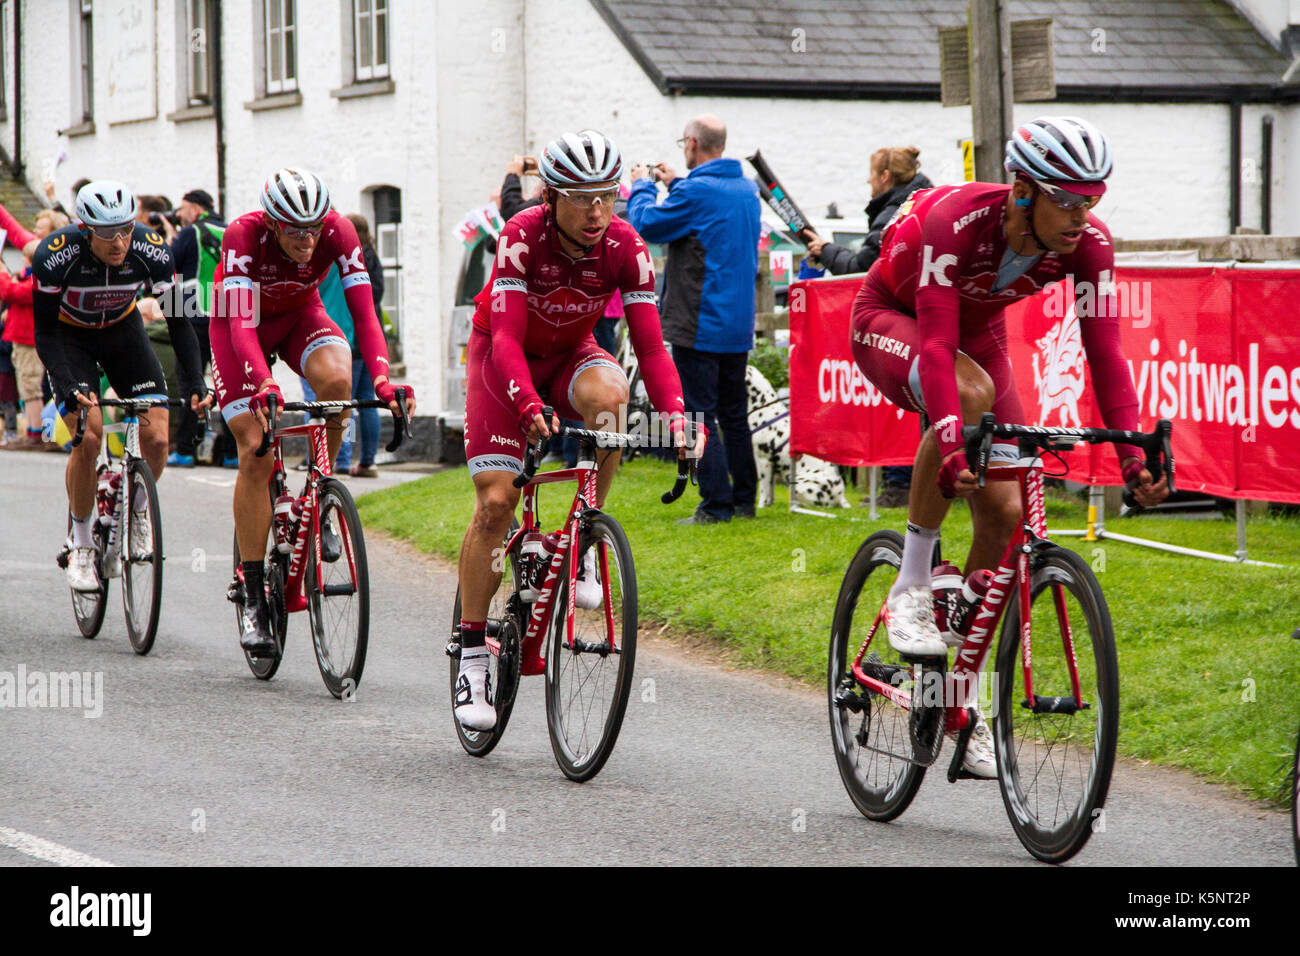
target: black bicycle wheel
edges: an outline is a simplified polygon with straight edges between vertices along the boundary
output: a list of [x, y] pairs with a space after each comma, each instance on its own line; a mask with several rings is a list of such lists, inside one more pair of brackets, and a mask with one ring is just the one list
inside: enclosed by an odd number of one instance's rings
[[[252, 673], [261, 680], [270, 680], [278, 670], [283, 653], [287, 636], [287, 613], [284, 597], [284, 579], [283, 562], [272, 550], [266, 562], [265, 579], [265, 591], [269, 606], [271, 628], [277, 639], [281, 650], [281, 656], [255, 657], [244, 651], [245, 659]], [[242, 594], [240, 600], [235, 603], [238, 632], [242, 634], [244, 619]], [[240, 562], [239, 543], [236, 534], [233, 545], [234, 570], [238, 576]]]
[[[1032, 555], [1030, 653], [1033, 701], [1025, 693], [1019, 602], [1014, 592], [1009, 596], [997, 653], [997, 705], [994, 722], [1000, 786], [1010, 821], [1021, 843], [1039, 860], [1059, 863], [1071, 858], [1104, 823], [1102, 814], [1116, 752], [1119, 715], [1118, 669], [1111, 618], [1099, 584], [1085, 561], [1073, 552], [1053, 545]], [[1070, 645], [1077, 664], [1080, 700], [1075, 699], [1069, 667]]]
[[[122, 591], [127, 630], [134, 651], [139, 655], [147, 655], [155, 642], [162, 594], [164, 556], [160, 510], [156, 486], [151, 470], [143, 460], [131, 459], [127, 466], [127, 493], [122, 512]], [[142, 498], [146, 508], [138, 508]]]
[[307, 600], [314, 651], [323, 681], [332, 695], [340, 699], [355, 692], [364, 668], [368, 639], [369, 615], [369, 579], [364, 540], [359, 513], [347, 487], [337, 479], [326, 479], [319, 485], [320, 522], [330, 521], [340, 544], [340, 553], [336, 561], [316, 561], [317, 547], [314, 528], [308, 539]]
[[1300, 865], [1300, 731], [1297, 735], [1297, 744], [1291, 778], [1291, 788], [1292, 806], [1291, 810], [1292, 824], [1292, 835], [1294, 840], [1297, 865]]
[[569, 645], [566, 622], [568, 564], [576, 558], [573, 549], [566, 558], [550, 618], [545, 676], [548, 729], [555, 758], [566, 777], [579, 782], [589, 780], [598, 773], [610, 755], [618, 735], [629, 698], [635, 660], [637, 621], [637, 590], [631, 550], [623, 529], [608, 515], [597, 513], [584, 517], [576, 555], [579, 560], [586, 550], [593, 547], [604, 594], [603, 603], [588, 611], [574, 605], [574, 643]]
[[[512, 712], [521, 678], [520, 671], [522, 658], [520, 644], [528, 608], [518, 595], [518, 546], [509, 552], [507, 561], [502, 562], [502, 579], [490, 603], [486, 623], [489, 646], [496, 645], [489, 658], [489, 678], [497, 720], [493, 729], [488, 731], [471, 730], [462, 726], [453, 713], [453, 724], [462, 747], [472, 756], [482, 757], [491, 752], [503, 735]], [[451, 642], [448, 646], [450, 690], [453, 707], [459, 671], [460, 651], [461, 592], [458, 585], [454, 601]], [[513, 520], [510, 536], [518, 529], [518, 522]]]
[[[852, 665], [880, 612], [900, 566], [904, 539], [897, 532], [886, 530], [871, 535], [859, 548], [847, 570], [837, 599], [829, 651], [828, 686], [831, 733], [841, 780], [859, 812], [875, 821], [889, 821], [901, 815], [913, 800], [924, 778], [926, 767], [918, 764], [909, 724], [910, 712], [882, 695], [865, 689], [852, 674]], [[868, 675], [898, 687], [911, 678], [911, 667], [898, 660], [882, 623], [877, 629], [862, 667]]]
[[[83, 592], [70, 589], [74, 614], [80, 633], [87, 639], [94, 639], [101, 629], [106, 610], [108, 587], [107, 577], [104, 573], [103, 561], [107, 546], [108, 532], [99, 522], [97, 516], [92, 523], [92, 533], [96, 554], [96, 563], [100, 586], [98, 590], [93, 592]], [[71, 534], [71, 517], [67, 525]]]

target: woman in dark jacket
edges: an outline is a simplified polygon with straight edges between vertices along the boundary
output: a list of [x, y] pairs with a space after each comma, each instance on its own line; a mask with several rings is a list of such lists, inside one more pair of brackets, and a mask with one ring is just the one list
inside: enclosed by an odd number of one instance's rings
[[871, 157], [871, 173], [869, 179], [873, 197], [865, 209], [870, 232], [857, 252], [825, 240], [809, 229], [804, 235], [809, 235], [808, 249], [811, 257], [819, 259], [828, 272], [835, 275], [867, 271], [879, 255], [884, 230], [906, 199], [916, 191], [934, 186], [925, 175], [919, 173], [919, 151], [916, 147], [879, 149]]
[[[360, 452], [355, 458], [350, 454], [346, 460], [340, 452], [340, 462], [348, 465], [351, 476], [376, 477], [378, 473], [374, 463], [377, 451], [380, 429], [378, 410], [372, 408], [360, 410], [357, 416]], [[356, 228], [364, 262], [369, 275], [376, 315], [380, 315], [384, 286], [383, 270], [372, 242], [368, 221], [361, 214], [348, 214], [348, 218]], [[353, 348], [353, 398], [357, 400], [369, 400], [374, 398], [373, 383], [354, 341]]]

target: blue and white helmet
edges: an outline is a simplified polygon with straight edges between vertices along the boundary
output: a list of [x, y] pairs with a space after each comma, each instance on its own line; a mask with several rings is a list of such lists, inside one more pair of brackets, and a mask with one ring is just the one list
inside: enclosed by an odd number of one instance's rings
[[609, 138], [597, 131], [588, 129], [577, 133], [566, 133], [546, 146], [538, 160], [539, 174], [544, 183], [555, 188], [589, 189], [618, 180], [622, 172], [622, 162], [620, 150]]
[[94, 227], [120, 225], [134, 220], [137, 213], [137, 202], [131, 190], [119, 181], [99, 180], [84, 185], [78, 193], [75, 204], [75, 211], [78, 219], [87, 226]]
[[306, 226], [319, 222], [330, 209], [329, 191], [321, 179], [314, 173], [297, 168], [282, 168], [271, 175], [267, 180], [260, 196], [261, 204], [266, 213], [279, 222], [295, 226]]
[[1004, 168], [1037, 183], [1045, 183], [1085, 195], [1101, 195], [1105, 190], [1105, 180], [1112, 172], [1112, 151], [1106, 136], [1094, 125], [1079, 117], [1041, 117], [1019, 127], [1006, 145]]

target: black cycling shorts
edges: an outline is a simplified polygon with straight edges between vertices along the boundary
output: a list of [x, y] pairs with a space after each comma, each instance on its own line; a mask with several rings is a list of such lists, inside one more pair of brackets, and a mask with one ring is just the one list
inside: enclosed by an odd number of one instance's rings
[[[137, 310], [133, 310], [125, 319], [109, 327], [98, 329], [82, 328], [61, 322], [60, 336], [75, 381], [88, 383], [92, 391], [99, 395], [100, 368], [119, 398], [167, 397], [167, 389], [163, 370]], [[60, 405], [60, 415], [68, 411]]]

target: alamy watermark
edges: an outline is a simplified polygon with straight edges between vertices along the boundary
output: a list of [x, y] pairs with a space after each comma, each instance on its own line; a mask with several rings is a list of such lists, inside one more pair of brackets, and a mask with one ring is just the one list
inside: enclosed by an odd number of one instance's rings
[[0, 671], [0, 708], [44, 708], [81, 709], [85, 718], [99, 718], [103, 711], [103, 672], [62, 672], [28, 671], [25, 664], [19, 664], [16, 671]]

